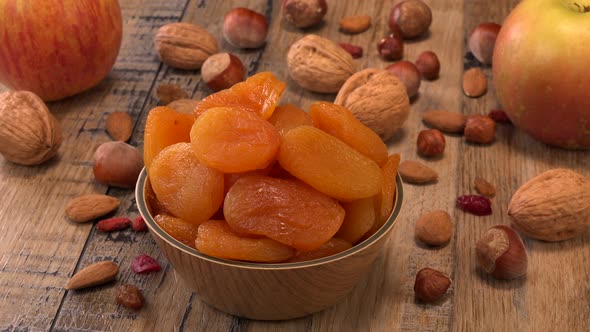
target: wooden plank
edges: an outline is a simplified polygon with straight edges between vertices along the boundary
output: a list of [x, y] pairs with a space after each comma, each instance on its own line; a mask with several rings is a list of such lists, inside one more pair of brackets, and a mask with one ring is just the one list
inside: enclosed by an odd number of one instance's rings
[[[460, 190], [464, 193], [473, 192], [473, 181], [476, 176], [483, 176], [496, 184], [498, 192], [493, 201], [494, 214], [487, 217], [478, 217], [462, 213], [457, 223], [457, 248], [453, 329], [458, 330], [537, 331], [548, 330], [585, 331], [590, 318], [587, 291], [590, 287], [590, 273], [583, 262], [590, 260], [590, 235], [560, 243], [548, 243], [524, 238], [529, 257], [527, 278], [510, 281], [499, 281], [482, 273], [477, 269], [475, 261], [474, 244], [483, 232], [494, 225], [511, 223], [506, 212], [512, 193], [530, 178], [546, 170], [559, 167], [571, 168], [589, 177], [588, 164], [590, 160], [587, 153], [578, 151], [568, 151], [549, 147], [534, 140], [512, 126], [499, 125], [494, 144], [484, 147], [467, 144], [462, 144], [459, 169], [463, 172], [457, 176]], [[465, 1], [465, 32], [467, 36], [477, 24], [487, 21], [502, 22], [509, 12], [519, 1], [496, 1], [492, 7], [487, 1]], [[464, 113], [469, 114], [486, 114], [490, 109], [499, 107], [493, 86], [490, 84], [490, 90], [484, 97], [477, 99], [464, 98]], [[478, 65], [467, 53], [465, 67]], [[485, 67], [486, 74], [491, 78], [491, 67]]]

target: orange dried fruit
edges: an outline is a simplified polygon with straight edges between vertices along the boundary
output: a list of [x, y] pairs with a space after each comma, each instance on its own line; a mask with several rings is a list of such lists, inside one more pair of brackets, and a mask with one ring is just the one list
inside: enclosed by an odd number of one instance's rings
[[301, 252], [297, 251], [294, 256], [287, 260], [286, 262], [295, 262], [308, 261], [318, 259], [325, 257], [331, 256], [349, 249], [352, 247], [352, 244], [348, 241], [337, 238], [332, 238], [320, 246], [320, 247], [315, 250], [307, 252]]
[[168, 146], [176, 143], [185, 142], [190, 142], [190, 131], [194, 122], [194, 117], [188, 114], [184, 114], [168, 107], [156, 107], [149, 112], [146, 122], [144, 134], [144, 164], [148, 170], [152, 161], [157, 155], [161, 151]]
[[158, 200], [171, 214], [188, 222], [198, 224], [209, 219], [220, 207], [223, 199], [224, 181], [223, 173], [205, 165], [196, 158], [190, 143], [177, 143], [166, 148], [159, 153], [153, 161], [149, 172], [150, 182]]
[[379, 192], [383, 184], [383, 178], [382, 171], [376, 163], [337, 138], [317, 128], [309, 126], [301, 126], [291, 130], [283, 137], [278, 155], [278, 160], [281, 166], [287, 171], [324, 194], [342, 201], [350, 201], [373, 196]]
[[375, 222], [375, 208], [373, 196], [368, 198], [362, 199], [342, 204], [342, 205], [346, 212], [344, 221], [342, 225], [335, 236], [354, 244], [360, 239], [371, 229]]
[[262, 176], [247, 176], [239, 179], [230, 189], [226, 196], [224, 203], [224, 214], [228, 223], [233, 230], [241, 233], [263, 235], [302, 251], [308, 251], [315, 250], [334, 235], [340, 227], [344, 218], [344, 210], [337, 201], [323, 194], [302, 182], [296, 179], [290, 180], [278, 179]]
[[157, 224], [169, 235], [180, 242], [192, 248], [195, 248], [195, 241], [197, 237], [198, 229], [199, 226], [185, 221], [181, 219], [169, 215], [163, 214], [158, 214], [154, 219]]
[[342, 106], [326, 102], [314, 102], [310, 108], [310, 114], [317, 127], [334, 136], [358, 151], [365, 156], [371, 159], [381, 166], [386, 162], [388, 154], [387, 147], [378, 135], [372, 130], [357, 119], [352, 112]]
[[208, 220], [199, 226], [197, 238], [195, 242], [196, 248], [203, 253], [217, 258], [258, 262], [265, 262], [270, 263], [283, 261], [293, 256], [294, 252], [293, 248], [268, 238], [260, 238], [242, 237], [232, 231], [226, 222], [222, 220]]
[[196, 156], [202, 163], [226, 173], [236, 173], [265, 168], [274, 161], [280, 142], [280, 137], [276, 128], [256, 114], [236, 108], [223, 107], [211, 108], [196, 120], [190, 133], [193, 150]]
[[308, 125], [313, 126], [314, 122], [312, 118], [308, 113], [303, 110], [292, 104], [285, 104], [277, 107], [271, 116], [268, 121], [276, 127], [279, 132], [281, 136], [290, 130], [296, 127], [303, 125]]
[[145, 199], [147, 207], [149, 212], [152, 216], [160, 214], [167, 214], [169, 213], [159, 201], [156, 196], [153, 190], [149, 177], [147, 180], [147, 184], [145, 188]]
[[396, 193], [396, 179], [397, 171], [400, 161], [400, 154], [393, 154], [388, 157], [387, 162], [383, 165], [382, 169], [384, 180], [383, 186], [382, 188], [378, 206], [380, 207], [378, 222], [376, 226], [381, 227], [387, 220], [391, 214], [393, 209], [395, 193]]
[[262, 72], [249, 77], [246, 81], [238, 83], [229, 88], [210, 95], [202, 100], [197, 106], [194, 114], [195, 118], [199, 117], [209, 109], [216, 107], [233, 107], [238, 108], [255, 113], [267, 119], [271, 116], [286, 86], [285, 83], [279, 80], [271, 72]]

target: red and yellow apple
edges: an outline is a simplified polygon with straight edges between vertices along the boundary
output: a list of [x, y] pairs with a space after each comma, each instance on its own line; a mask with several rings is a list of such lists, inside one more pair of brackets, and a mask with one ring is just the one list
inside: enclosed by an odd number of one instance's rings
[[0, 0], [0, 82], [11, 89], [32, 91], [46, 101], [58, 100], [78, 93], [97, 85], [111, 70], [119, 51], [122, 38], [122, 20], [120, 7], [117, 0]]
[[504, 22], [496, 40], [492, 62], [494, 83], [499, 101], [513, 123], [535, 138], [548, 144], [570, 149], [590, 149], [590, 0], [525, 0], [514, 8]]

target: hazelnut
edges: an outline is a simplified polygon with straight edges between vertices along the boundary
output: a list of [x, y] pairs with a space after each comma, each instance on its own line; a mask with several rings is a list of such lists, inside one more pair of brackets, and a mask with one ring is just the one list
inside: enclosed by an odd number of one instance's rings
[[428, 245], [435, 246], [443, 245], [449, 242], [452, 234], [452, 223], [450, 215], [446, 212], [441, 210], [436, 210], [425, 214], [420, 217], [415, 226], [415, 237], [422, 242]]
[[482, 23], [475, 28], [470, 35], [468, 43], [470, 50], [477, 60], [484, 64], [491, 64], [495, 42], [501, 27], [499, 24], [493, 23]]
[[444, 153], [445, 145], [445, 139], [443, 134], [437, 129], [426, 129], [428, 130], [423, 130], [418, 134], [417, 143], [418, 153], [425, 157], [430, 157], [439, 156]]
[[440, 64], [439, 60], [437, 56], [434, 52], [430, 51], [423, 51], [418, 57], [415, 64], [419, 72], [421, 73], [422, 77], [428, 80], [436, 80], [439, 76], [440, 68]]
[[135, 185], [140, 172], [144, 165], [143, 158], [138, 149], [126, 143], [119, 141], [110, 142], [104, 143], [98, 147], [94, 154], [93, 163], [93, 171], [96, 180], [101, 183], [112, 186], [124, 188], [133, 188]]
[[386, 70], [395, 75], [403, 82], [406, 89], [407, 93], [410, 98], [414, 97], [418, 92], [421, 82], [421, 77], [420, 73], [414, 64], [408, 61], [399, 61], [386, 67]]
[[388, 21], [388, 25], [392, 31], [396, 30], [396, 26], [400, 29], [403, 39], [412, 39], [418, 37], [426, 32], [431, 24], [432, 20], [432, 14], [430, 8], [422, 0], [406, 0], [399, 3], [392, 8]]
[[430, 268], [424, 268], [417, 273], [414, 286], [415, 297], [419, 300], [426, 303], [433, 303], [440, 299], [447, 291], [451, 284], [451, 279], [441, 272]]
[[262, 46], [265, 42], [268, 30], [268, 24], [265, 16], [252, 10], [245, 8], [239, 7], [233, 9], [226, 14], [224, 18], [222, 31], [225, 40], [233, 46], [240, 48], [257, 48]]
[[498, 279], [511, 279], [524, 276], [527, 270], [527, 254], [521, 237], [510, 227], [506, 225], [498, 225], [488, 229], [477, 242], [476, 247], [476, 256], [479, 267], [487, 273]]
[[301, 28], [307, 28], [318, 24], [321, 22], [327, 11], [327, 5], [325, 0], [283, 0], [282, 9], [282, 13], [285, 20], [296, 27]]
[[467, 141], [474, 143], [486, 144], [490, 143], [494, 140], [496, 124], [494, 120], [487, 116], [481, 115], [472, 115], [467, 118], [465, 125], [464, 135]]
[[398, 60], [402, 58], [403, 54], [403, 42], [401, 38], [392, 34], [392, 35], [383, 38], [379, 41], [377, 46], [379, 53], [383, 59], [388, 60]]
[[209, 88], [214, 91], [217, 91], [229, 88], [235, 84], [244, 80], [245, 74], [245, 69], [240, 59], [234, 55], [229, 53], [218, 53], [209, 57], [203, 64], [201, 71], [202, 78]]

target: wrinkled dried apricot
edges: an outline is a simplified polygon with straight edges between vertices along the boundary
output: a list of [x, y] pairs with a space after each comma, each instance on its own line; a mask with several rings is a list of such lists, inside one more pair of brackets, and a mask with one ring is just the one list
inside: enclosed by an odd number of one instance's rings
[[192, 224], [185, 221], [181, 219], [168, 215], [164, 214], [159, 214], [154, 218], [155, 222], [169, 235], [180, 242], [192, 248], [196, 247], [195, 246], [195, 240], [197, 236], [198, 230], [198, 225]]
[[381, 169], [374, 161], [366, 157], [337, 138], [317, 128], [309, 126], [301, 126], [291, 130], [283, 137], [278, 155], [278, 161], [284, 169], [321, 192], [342, 201], [350, 201], [373, 196], [379, 192], [383, 184], [383, 177]]
[[311, 187], [296, 179], [290, 180], [278, 179], [262, 176], [247, 176], [239, 179], [230, 189], [226, 196], [224, 203], [224, 215], [231, 228], [241, 233], [263, 235], [302, 251], [310, 251], [316, 249], [333, 236], [340, 227], [344, 218], [344, 210], [337, 201], [319, 192]]
[[346, 212], [344, 221], [341, 227], [338, 231], [335, 236], [354, 244], [366, 234], [372, 227], [375, 222], [375, 210], [373, 197], [362, 199], [342, 204], [342, 205]]
[[294, 252], [293, 248], [268, 238], [260, 238], [242, 237], [232, 231], [226, 222], [222, 220], [210, 220], [203, 223], [199, 226], [197, 238], [195, 242], [196, 248], [203, 253], [217, 258], [258, 262], [281, 262], [293, 256]]
[[195, 156], [190, 143], [177, 143], [166, 148], [159, 153], [153, 161], [149, 171], [150, 182], [158, 200], [171, 214], [188, 222], [198, 224], [209, 219], [219, 208], [223, 199], [224, 179], [222, 173], [201, 163]]
[[162, 150], [166, 147], [179, 142], [190, 142], [190, 131], [194, 122], [194, 117], [189, 114], [184, 114], [168, 107], [156, 107], [149, 112], [146, 122], [144, 134], [144, 165], [149, 169], [152, 161], [157, 155]]
[[285, 104], [277, 107], [272, 115], [268, 120], [272, 124], [276, 127], [279, 132], [281, 136], [290, 130], [296, 127], [303, 125], [308, 125], [313, 126], [314, 122], [310, 115], [303, 110], [292, 104]]
[[190, 134], [194, 153], [199, 160], [206, 165], [227, 173], [236, 173], [265, 168], [274, 161], [280, 144], [280, 137], [276, 128], [256, 114], [236, 108], [219, 107], [210, 109], [196, 120]]
[[351, 243], [345, 240], [337, 238], [331, 238], [317, 249], [307, 252], [301, 252], [297, 251], [294, 256], [285, 262], [295, 262], [308, 261], [330, 256], [334, 255], [341, 252], [349, 249], [352, 247]]
[[224, 173], [224, 193], [227, 193], [233, 184], [240, 178], [246, 176], [252, 175], [256, 175], [265, 176], [270, 174], [276, 163], [271, 163], [266, 168], [260, 169], [239, 173]]
[[383, 165], [382, 169], [384, 180], [383, 186], [381, 190], [381, 195], [378, 195], [379, 216], [378, 221], [375, 226], [379, 228], [386, 222], [392, 213], [396, 188], [396, 179], [397, 171], [400, 161], [400, 154], [393, 154], [388, 157], [387, 162]]
[[246, 81], [238, 83], [228, 89], [212, 94], [205, 98], [196, 106], [195, 113], [195, 118], [200, 117], [206, 110], [216, 107], [231, 107], [238, 108], [255, 113], [267, 119], [271, 116], [281, 95], [286, 87], [285, 83], [279, 80], [271, 72], [262, 72], [249, 77]]
[[355, 149], [365, 156], [371, 159], [381, 166], [386, 162], [388, 154], [387, 147], [376, 133], [357, 119], [352, 112], [342, 106], [326, 102], [315, 102], [310, 107], [310, 114], [317, 127], [334, 136]]
[[150, 181], [148, 176], [147, 183], [145, 187], [145, 199], [147, 207], [149, 212], [152, 216], [160, 214], [167, 214], [169, 213], [165, 208], [159, 201], [156, 196], [154, 192]]

